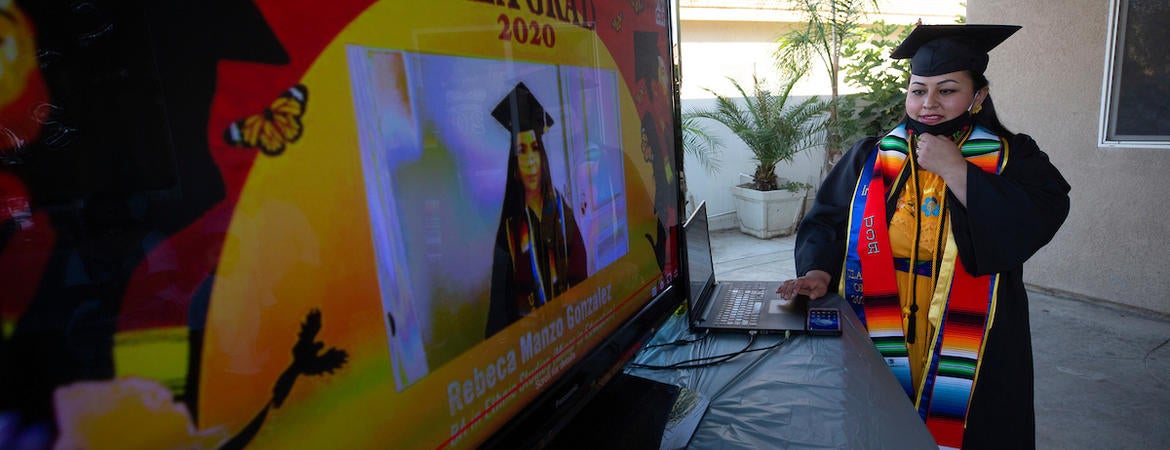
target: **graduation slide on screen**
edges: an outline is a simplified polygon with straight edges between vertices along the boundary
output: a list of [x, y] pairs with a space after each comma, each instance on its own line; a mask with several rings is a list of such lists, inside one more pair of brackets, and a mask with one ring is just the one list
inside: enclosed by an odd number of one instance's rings
[[[257, 0], [207, 10], [207, 31], [233, 30], [230, 45], [215, 39], [162, 38], [150, 45], [168, 61], [200, 63], [208, 83], [193, 83], [196, 74], [168, 69], [157, 74], [164, 86], [187, 86], [205, 110], [170, 115], [171, 127], [192, 127], [217, 193], [213, 201], [191, 210], [187, 221], [143, 237], [141, 258], [127, 273], [111, 347], [114, 376], [56, 385], [42, 399], [56, 410], [60, 444], [73, 447], [466, 448], [481, 443], [677, 276], [677, 178], [674, 161], [666, 1], [537, 0], [336, 1]], [[2, 309], [6, 340], [35, 303], [38, 277], [28, 277]], [[173, 4], [150, 10], [150, 36], [202, 21]], [[0, 245], [0, 257], [52, 271], [55, 263], [20, 259], [38, 253]], [[37, 232], [38, 216], [8, 214], [18, 223], [12, 243]], [[190, 157], [176, 157], [177, 177], [191, 184]], [[143, 424], [135, 433], [125, 433], [125, 423]]]

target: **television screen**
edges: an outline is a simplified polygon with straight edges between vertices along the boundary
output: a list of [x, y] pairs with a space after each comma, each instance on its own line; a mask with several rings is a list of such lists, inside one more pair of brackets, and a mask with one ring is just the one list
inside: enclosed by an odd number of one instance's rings
[[0, 429], [16, 430], [0, 438], [67, 447], [189, 448], [464, 448], [513, 440], [523, 422], [546, 413], [565, 419], [614, 372], [679, 288], [679, 153], [671, 4], [666, 1], [549, 0], [336, 1], [94, 2], [0, 1], [9, 68], [0, 73], [0, 326]]

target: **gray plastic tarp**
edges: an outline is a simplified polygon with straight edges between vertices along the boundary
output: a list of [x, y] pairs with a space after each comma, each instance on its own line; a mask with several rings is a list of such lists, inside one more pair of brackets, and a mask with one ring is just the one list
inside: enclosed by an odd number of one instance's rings
[[[780, 345], [768, 350], [743, 354], [730, 361], [704, 368], [655, 370], [630, 367], [626, 373], [694, 389], [708, 398], [710, 405], [688, 447], [696, 449], [781, 449], [798, 448], [873, 449], [879, 448], [900, 449], [938, 448], [907, 396], [872, 344], [859, 320], [844, 300], [837, 296], [829, 296], [810, 303], [814, 306], [836, 307], [841, 310], [842, 336], [823, 336], [770, 334], [757, 336], [750, 348], [765, 348], [786, 340]], [[744, 349], [750, 339], [746, 333], [713, 333], [697, 343], [651, 347], [656, 344], [693, 339], [702, 335], [689, 331], [685, 314], [677, 313], [668, 319], [632, 362], [648, 365], [665, 366], [691, 359], [731, 353]]]

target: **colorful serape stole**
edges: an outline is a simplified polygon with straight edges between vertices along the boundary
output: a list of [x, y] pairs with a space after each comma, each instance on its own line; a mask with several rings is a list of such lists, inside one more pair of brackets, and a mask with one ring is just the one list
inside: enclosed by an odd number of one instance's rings
[[967, 410], [977, 376], [985, 338], [994, 316], [998, 275], [975, 277], [950, 260], [957, 259], [957, 246], [949, 233], [943, 257], [944, 261], [932, 305], [941, 299], [943, 308], [928, 361], [922, 391], [914, 403], [941, 448], [961, 448]]
[[[946, 235], [946, 244], [939, 263], [940, 268], [930, 312], [936, 330], [921, 385], [913, 386], [893, 263], [886, 223], [886, 201], [893, 196], [895, 183], [912, 164], [906, 164], [912, 140], [903, 126], [899, 126], [880, 141], [870, 156], [859, 178], [850, 211], [848, 240], [841, 289], [866, 326], [877, 349], [916, 406], [931, 433], [942, 448], [961, 448], [968, 405], [976, 381], [985, 338], [994, 317], [998, 275], [975, 277], [962, 268], [947, 215], [941, 228]], [[998, 174], [1006, 164], [1008, 151], [1006, 142], [982, 127], [977, 127], [959, 143], [965, 158], [985, 171]]]
[[[888, 237], [885, 202], [887, 194], [887, 185], [884, 175], [891, 162], [901, 167], [902, 161], [897, 160], [895, 150], [893, 161], [884, 156], [879, 144], [878, 150], [871, 153], [862, 171], [851, 205], [849, 230], [844, 274], [841, 278], [842, 288], [845, 298], [868, 329], [871, 339], [906, 391], [908, 396], [912, 395], [908, 355], [904, 340], [896, 280], [894, 276], [894, 260]], [[867, 276], [863, 284], [863, 274], [884, 274], [881, 276]]]

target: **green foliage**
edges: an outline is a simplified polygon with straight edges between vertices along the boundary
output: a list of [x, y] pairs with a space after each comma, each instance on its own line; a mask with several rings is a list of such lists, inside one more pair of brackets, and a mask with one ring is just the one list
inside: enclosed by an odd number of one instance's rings
[[783, 183], [778, 186], [778, 190], [785, 190], [791, 192], [798, 192], [808, 190], [815, 187], [811, 184], [805, 183], [797, 181], [790, 180]]
[[743, 99], [742, 104], [734, 98], [723, 96], [710, 89], [705, 89], [716, 97], [716, 106], [711, 109], [695, 109], [684, 114], [684, 123], [689, 120], [692, 135], [697, 131], [706, 136], [711, 136], [696, 119], [706, 119], [714, 121], [727, 127], [748, 146], [757, 163], [750, 187], [761, 191], [781, 189], [775, 171], [778, 163], [788, 161], [802, 151], [821, 145], [825, 121], [823, 117], [829, 103], [814, 97], [794, 104], [789, 103], [791, 89], [800, 78], [799, 74], [786, 81], [778, 92], [769, 91], [761, 77], [753, 76], [753, 89], [750, 95], [737, 80], [728, 78]]
[[856, 39], [863, 29], [862, 21], [867, 15], [867, 10], [879, 11], [877, 0], [789, 0], [793, 7], [802, 11], [806, 20], [803, 26], [778, 38], [779, 46], [774, 54], [779, 68], [787, 74], [803, 73], [813, 66], [814, 58], [819, 59], [825, 68], [831, 84], [831, 91], [825, 141], [825, 157], [822, 173], [822, 177], [843, 152], [843, 139], [857, 127], [839, 113], [843, 105], [839, 95], [842, 51], [849, 41]]
[[695, 158], [708, 174], [714, 174], [719, 171], [721, 164], [718, 154], [722, 144], [719, 139], [700, 124], [698, 118], [688, 115], [684, 115], [681, 120], [683, 149], [685, 153], [690, 154]]
[[907, 60], [892, 60], [889, 55], [909, 34], [914, 27], [886, 23], [879, 21], [845, 45], [841, 55], [851, 61], [843, 66], [848, 85], [862, 89], [861, 93], [843, 97], [842, 108], [846, 113], [852, 126], [847, 135], [847, 141], [853, 141], [865, 136], [876, 136], [892, 128], [904, 117], [905, 86], [909, 77], [909, 66]]
[[774, 54], [778, 67], [790, 75], [806, 72], [812, 68], [814, 59], [819, 59], [825, 68], [834, 88], [839, 86], [839, 60], [843, 47], [847, 41], [858, 36], [862, 29], [862, 21], [867, 15], [867, 5], [878, 11], [878, 4], [876, 0], [789, 0], [795, 9], [799, 9], [804, 14], [806, 21], [803, 26], [782, 36], [778, 39], [779, 46]]

